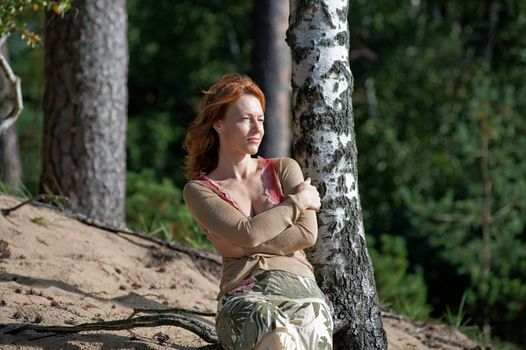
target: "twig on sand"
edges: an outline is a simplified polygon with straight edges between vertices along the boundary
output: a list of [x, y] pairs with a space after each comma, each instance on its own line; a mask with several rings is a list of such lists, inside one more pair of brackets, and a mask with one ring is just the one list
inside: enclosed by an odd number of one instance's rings
[[180, 313], [186, 313], [194, 315], [205, 316], [216, 316], [216, 313], [207, 311], [192, 310], [181, 308], [158, 309], [135, 308], [134, 309], [132, 313], [128, 318], [131, 318], [138, 314], [143, 313], [151, 314]]
[[43, 332], [48, 332], [60, 334], [68, 334], [89, 331], [106, 330], [110, 331], [125, 330], [140, 327], [154, 327], [170, 325], [180, 327], [190, 331], [197, 335], [206, 342], [210, 344], [214, 344], [218, 343], [218, 339], [214, 329], [203, 322], [194, 318], [181, 314], [171, 313], [161, 315], [143, 316], [127, 319], [90, 323], [86, 323], [73, 326], [50, 326], [26, 324], [8, 331], [4, 333], [13, 335], [23, 332], [30, 331], [42, 333]]
[[0, 210], [0, 214], [1, 212], [2, 216], [6, 217], [12, 212], [22, 207], [35, 201], [41, 200], [46, 198], [47, 195], [41, 194], [38, 195], [33, 197], [14, 206], [15, 207], [5, 208], [1, 208]]

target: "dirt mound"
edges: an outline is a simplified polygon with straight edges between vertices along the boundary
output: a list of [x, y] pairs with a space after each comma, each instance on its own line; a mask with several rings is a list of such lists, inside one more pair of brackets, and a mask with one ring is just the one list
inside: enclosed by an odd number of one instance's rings
[[[176, 251], [136, 237], [120, 233], [113, 233], [86, 225], [51, 209], [27, 205], [4, 217], [0, 217], [0, 349], [166, 349], [198, 349], [208, 345], [192, 332], [173, 326], [164, 326], [117, 331], [96, 331], [65, 335], [52, 335], [27, 332], [15, 336], [4, 333], [23, 323], [50, 325], [74, 325], [89, 322], [122, 319], [130, 316], [134, 308], [154, 308], [163, 309], [176, 307], [205, 311], [215, 311], [220, 271], [220, 258], [210, 253], [195, 251]], [[420, 327], [394, 314], [385, 313], [383, 320], [388, 336], [390, 349], [470, 349], [475, 345], [461, 334], [444, 326], [430, 324]], [[11, 207], [19, 203], [19, 199], [0, 195], [0, 208]], [[213, 318], [201, 317], [204, 322], [213, 325]]]

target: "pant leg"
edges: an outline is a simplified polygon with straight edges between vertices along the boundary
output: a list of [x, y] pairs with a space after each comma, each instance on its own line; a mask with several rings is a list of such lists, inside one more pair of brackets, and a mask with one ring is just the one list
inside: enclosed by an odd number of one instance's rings
[[299, 340], [299, 335], [293, 326], [287, 328], [279, 327], [265, 334], [252, 350], [302, 350], [303, 348]]
[[289, 322], [298, 334], [301, 345], [301, 349], [310, 350], [332, 350], [332, 344], [333, 321], [331, 308], [322, 292], [313, 280], [281, 271], [273, 271], [268, 277], [267, 287], [266, 292], [270, 293], [265, 297], [275, 305], [286, 315]]
[[273, 343], [279, 342], [281, 347], [275, 349], [299, 350], [299, 336], [296, 330], [289, 322], [288, 316], [275, 305], [267, 300], [264, 295], [256, 295], [249, 293], [237, 293], [228, 297], [222, 302], [222, 306], [216, 321], [216, 328], [219, 339], [225, 349], [240, 350], [248, 350], [254, 348], [262, 339], [266, 335], [264, 343], [258, 345], [261, 350]]
[[225, 349], [232, 350], [266, 349], [307, 350], [332, 350], [332, 313], [325, 300], [324, 295], [313, 280], [280, 271], [268, 271], [263, 274], [251, 277], [255, 279], [252, 287], [246, 291], [240, 291], [224, 296], [219, 302], [218, 316], [216, 320], [216, 328], [221, 343]]
[[299, 336], [303, 349], [310, 350], [332, 350], [332, 340], [333, 322], [330, 308], [324, 300], [294, 300], [294, 304], [285, 312], [288, 316], [291, 324], [293, 324]]

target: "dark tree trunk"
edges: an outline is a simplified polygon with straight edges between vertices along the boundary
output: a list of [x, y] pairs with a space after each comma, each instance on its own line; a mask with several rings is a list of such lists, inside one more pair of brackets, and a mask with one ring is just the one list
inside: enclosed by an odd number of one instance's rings
[[318, 283], [333, 303], [335, 327], [334, 349], [387, 349], [387, 341], [381, 318], [381, 313], [378, 303], [372, 265], [366, 245], [358, 187], [357, 154], [351, 95], [353, 87], [353, 79], [349, 65], [348, 1], [336, 0], [291, 0], [290, 21], [287, 37], [292, 53], [292, 79], [295, 134], [294, 155], [314, 184], [319, 189], [322, 200], [322, 208], [319, 214], [319, 234], [316, 246], [307, 253], [314, 266]]
[[[16, 126], [13, 124], [0, 135], [0, 174], [2, 182], [15, 191], [19, 190], [21, 185], [22, 170], [19, 147], [18, 138], [16, 131]], [[14, 107], [14, 100], [12, 84], [8, 80], [2, 70], [0, 70], [0, 119], [8, 116]], [[9, 61], [8, 54], [7, 43], [0, 47], [1, 54]]]
[[288, 1], [264, 0], [256, 0], [254, 7], [254, 44], [252, 69], [255, 82], [260, 86], [265, 95], [267, 103], [265, 114], [265, 135], [259, 153], [264, 157], [290, 156], [290, 141], [291, 137], [290, 116], [290, 103], [291, 89], [290, 84], [291, 66], [290, 51], [285, 40], [285, 35], [288, 24], [288, 16], [289, 10]]
[[50, 12], [46, 18], [45, 41], [44, 148], [41, 184], [43, 190], [69, 197], [69, 203], [72, 209], [110, 224], [119, 225], [124, 222], [126, 155], [125, 145], [127, 118], [127, 77], [128, 61], [126, 0], [80, 0], [73, 3], [73, 9], [62, 18]]

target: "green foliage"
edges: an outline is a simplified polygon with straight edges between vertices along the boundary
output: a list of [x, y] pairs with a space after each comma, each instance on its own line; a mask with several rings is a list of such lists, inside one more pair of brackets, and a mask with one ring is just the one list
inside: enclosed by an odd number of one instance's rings
[[[485, 341], [483, 332], [478, 326], [471, 324], [472, 320], [466, 315], [465, 308], [466, 299], [468, 295], [467, 290], [462, 296], [460, 303], [457, 310], [455, 312], [448, 304], [444, 313], [441, 318], [445, 323], [461, 332], [470, 338], [479, 346], [483, 348], [486, 348], [491, 345]], [[496, 349], [501, 349], [500, 347], [496, 347]]]
[[428, 318], [430, 311], [430, 307], [426, 304], [427, 290], [423, 277], [423, 270], [419, 267], [415, 267], [413, 272], [409, 272], [409, 262], [407, 258], [407, 249], [403, 237], [384, 234], [382, 234], [378, 242], [372, 237], [368, 237], [367, 241], [369, 253], [373, 262], [377, 290], [380, 302], [383, 307], [390, 308], [409, 317], [414, 320], [422, 320]]
[[462, 296], [459, 306], [457, 311], [455, 312], [448, 306], [446, 307], [446, 311], [443, 316], [446, 323], [462, 332], [464, 332], [468, 326], [470, 319], [466, 317], [464, 309], [467, 293], [465, 292]]
[[[360, 183], [366, 231], [375, 237], [384, 232], [405, 232], [411, 265], [422, 265], [430, 299], [437, 317], [460, 299], [464, 290], [469, 290], [463, 310], [476, 324], [482, 325], [484, 312], [489, 314], [494, 333], [517, 341], [525, 338], [526, 292], [523, 282], [526, 276], [524, 255], [526, 251], [526, 160], [521, 155], [526, 147], [526, 122], [522, 115], [526, 105], [526, 72], [524, 50], [526, 39], [520, 34], [526, 30], [526, 7], [518, 2], [494, 2], [482, 4], [455, 2], [440, 3], [429, 1], [376, 3], [361, 1], [351, 9], [352, 31], [351, 48], [367, 47], [377, 55], [372, 59], [357, 59], [352, 65], [356, 80], [354, 99], [359, 156]], [[491, 183], [491, 190], [489, 198], [492, 220], [489, 226], [490, 273], [487, 277], [483, 271], [483, 211], [486, 201], [483, 189]], [[483, 162], [483, 137], [489, 137], [488, 178], [484, 178], [481, 169]]]
[[128, 0], [130, 65], [129, 84], [129, 121], [131, 126], [130, 135], [132, 142], [128, 142], [128, 151], [130, 155], [128, 166], [130, 170], [137, 171], [145, 167], [154, 169], [159, 176], [168, 176], [173, 179], [176, 185], [181, 187], [185, 181], [182, 170], [184, 152], [181, 145], [185, 130], [194, 118], [201, 92], [225, 74], [235, 72], [244, 73], [248, 72], [252, 45], [250, 25], [252, 1], [222, 0], [164, 0], [156, 1], [155, 6], [143, 1]]
[[139, 230], [169, 241], [176, 241], [194, 247], [212, 250], [212, 246], [206, 237], [199, 229], [184, 205], [182, 205], [182, 195], [180, 190], [174, 186], [173, 182], [166, 178], [160, 180], [156, 179], [152, 170], [145, 169], [139, 173], [128, 172], [127, 179], [127, 190], [126, 213], [128, 226], [134, 229]]
[[70, 9], [72, 4], [72, 0], [48, 0], [3, 0], [0, 3], [0, 37], [7, 36], [17, 29], [21, 32], [21, 39], [29, 46], [35, 46], [40, 44], [41, 40], [39, 36], [29, 29], [26, 23], [24, 23], [24, 15], [28, 12], [34, 12], [42, 10], [49, 11], [51, 10], [57, 14], [61, 15]]

